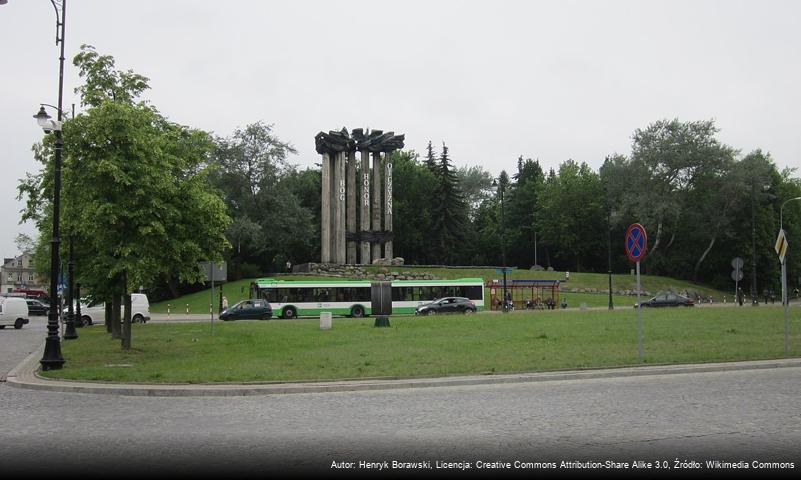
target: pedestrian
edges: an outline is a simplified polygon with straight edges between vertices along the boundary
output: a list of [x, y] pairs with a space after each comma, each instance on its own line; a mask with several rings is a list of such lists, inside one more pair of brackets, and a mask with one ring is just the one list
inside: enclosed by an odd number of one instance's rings
[[743, 297], [744, 295], [742, 287], [741, 286], [738, 290], [737, 295], [737, 301], [741, 307], [743, 304]]
[[285, 265], [286, 265], [286, 271], [291, 273], [292, 270], [291, 269], [292, 265], [290, 261], [288, 260]]
[[227, 309], [229, 305], [228, 301], [226, 296], [223, 296], [222, 299], [222, 306], [223, 310]]
[[765, 305], [766, 303], [767, 305], [768, 301], [769, 292], [767, 288], [766, 287], [763, 291], [764, 301]]
[[561, 301], [561, 307], [562, 309], [566, 309], [567, 307], [567, 302], [566, 297], [563, 297]]
[[770, 288], [769, 293], [771, 304], [775, 304], [775, 292], [773, 288]]

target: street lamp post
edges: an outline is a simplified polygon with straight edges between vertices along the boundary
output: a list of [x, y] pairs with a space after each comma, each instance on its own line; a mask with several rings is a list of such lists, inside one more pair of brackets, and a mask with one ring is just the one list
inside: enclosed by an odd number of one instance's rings
[[503, 287], [502, 310], [504, 313], [508, 313], [507, 294], [507, 266], [506, 261], [505, 238], [505, 224], [504, 201], [504, 187], [503, 182], [493, 181], [492, 187], [498, 191], [501, 203], [501, 237], [502, 259], [503, 281]]
[[755, 185], [752, 180], [751, 189], [751, 199], [752, 233], [752, 282], [751, 287], [752, 305], [758, 305], [757, 294], [756, 265], [756, 244], [755, 221]]
[[612, 285], [611, 246], [611, 208], [607, 208], [607, 229], [608, 237], [607, 242], [608, 252], [608, 310], [613, 310], [614, 309], [612, 293]]
[[62, 150], [63, 146], [62, 133], [62, 113], [64, 69], [64, 51], [66, 0], [50, 0], [56, 13], [56, 44], [60, 46], [57, 121], [52, 121], [42, 105], [38, 113], [34, 116], [46, 133], [55, 132], [54, 172], [53, 195], [53, 215], [51, 244], [50, 285], [50, 291], [51, 301], [47, 326], [48, 333], [46, 338], [44, 354], [40, 362], [43, 370], [53, 370], [62, 368], [65, 361], [62, 356], [58, 330], [58, 322], [59, 318], [57, 301], [58, 282], [60, 259], [59, 251], [60, 245], [59, 227]]
[[[782, 299], [784, 314], [784, 353], [786, 357], [789, 353], [788, 337], [789, 335], [788, 310], [789, 297], [787, 289], [787, 277], [786, 254], [781, 263]], [[780, 212], [780, 231], [783, 231], [783, 210], [785, 205], [790, 202], [793, 201], [801, 200], [801, 197], [796, 197], [787, 200], [781, 205]]]
[[69, 239], [68, 270], [66, 303], [68, 303], [66, 321], [66, 327], [63, 339], [77, 339], [78, 335], [75, 326], [75, 317], [73, 304], [74, 300], [74, 273], [73, 250], [73, 236], [70, 234]]

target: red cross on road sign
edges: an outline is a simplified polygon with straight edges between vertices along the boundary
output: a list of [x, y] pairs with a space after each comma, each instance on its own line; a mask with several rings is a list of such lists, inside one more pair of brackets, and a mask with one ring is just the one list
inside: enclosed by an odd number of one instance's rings
[[625, 239], [625, 247], [628, 258], [633, 262], [638, 262], [644, 257], [647, 247], [647, 236], [644, 227], [638, 223], [634, 223], [628, 228]]

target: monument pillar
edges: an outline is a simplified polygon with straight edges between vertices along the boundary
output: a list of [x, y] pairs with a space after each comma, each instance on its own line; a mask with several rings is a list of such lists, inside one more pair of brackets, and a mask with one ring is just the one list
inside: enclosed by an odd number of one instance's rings
[[[382, 194], [381, 175], [382, 167], [381, 155], [379, 151], [372, 154], [373, 161], [372, 172], [373, 175], [372, 180], [373, 191], [372, 206], [372, 229], [374, 233], [382, 230], [381, 220], [382, 206], [381, 198]], [[377, 238], [372, 243], [372, 249], [371, 262], [382, 258], [381, 244]]]
[[361, 158], [360, 173], [360, 231], [361, 239], [360, 244], [361, 248], [360, 255], [360, 264], [370, 264], [371, 249], [370, 243], [367, 237], [370, 231], [370, 222], [371, 218], [370, 211], [371, 194], [370, 189], [370, 175], [369, 152], [365, 150], [360, 151]]
[[347, 231], [346, 235], [347, 243], [347, 251], [346, 260], [347, 264], [357, 264], [357, 246], [356, 242], [357, 226], [357, 198], [356, 177], [357, 173], [355, 152], [352, 151], [348, 153], [347, 161], [346, 180], [346, 211]]
[[322, 154], [321, 205], [321, 260], [324, 264], [332, 262], [331, 251], [331, 195], [330, 188], [331, 179], [330, 156], [327, 152]]
[[334, 166], [335, 204], [334, 210], [335, 226], [333, 231], [334, 239], [334, 262], [338, 264], [346, 264], [346, 180], [345, 176], [346, 170], [346, 152], [339, 152], [336, 156], [336, 162]]
[[391, 152], [384, 153], [384, 232], [389, 234], [388, 238], [385, 242], [384, 247], [384, 258], [393, 259], [393, 243], [391, 234], [393, 230], [393, 184]]

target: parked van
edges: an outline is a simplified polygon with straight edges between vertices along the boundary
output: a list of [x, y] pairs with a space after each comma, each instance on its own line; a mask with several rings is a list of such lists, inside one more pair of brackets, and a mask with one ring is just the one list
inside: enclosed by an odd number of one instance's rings
[[0, 329], [13, 325], [15, 329], [21, 329], [22, 326], [29, 323], [28, 306], [24, 297], [0, 297]]
[[[144, 323], [150, 320], [149, 302], [146, 294], [138, 293], [133, 293], [131, 296], [131, 318], [133, 323], [139, 322]], [[105, 322], [105, 304], [101, 303], [90, 307], [85, 305], [82, 301], [81, 306], [81, 318], [83, 325], [102, 324]]]

